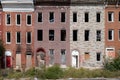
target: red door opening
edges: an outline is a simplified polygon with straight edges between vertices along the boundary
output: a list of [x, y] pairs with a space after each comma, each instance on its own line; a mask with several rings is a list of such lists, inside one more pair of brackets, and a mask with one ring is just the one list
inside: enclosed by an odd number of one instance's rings
[[11, 56], [6, 56], [6, 67], [9, 68], [11, 67]]

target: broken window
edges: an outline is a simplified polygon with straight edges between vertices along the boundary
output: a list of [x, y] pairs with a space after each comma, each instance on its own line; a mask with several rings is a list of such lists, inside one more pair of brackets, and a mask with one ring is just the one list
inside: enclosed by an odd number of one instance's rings
[[96, 22], [100, 22], [101, 18], [100, 17], [100, 13], [96, 13]]
[[16, 33], [16, 37], [17, 41], [16, 39], [17, 42], [15, 43], [20, 43], [21, 41], [21, 36], [20, 32], [18, 32]]
[[77, 34], [78, 30], [73, 30], [73, 41], [77, 41]]
[[30, 14], [28, 15], [27, 16], [27, 25], [31, 25], [31, 19], [32, 19]]
[[21, 18], [19, 13], [18, 15], [17, 13], [16, 18], [16, 24], [19, 25], [21, 24], [21, 19], [19, 18]]
[[61, 12], [61, 22], [65, 22], [65, 12]]
[[85, 22], [89, 22], [89, 13], [87, 12], [85, 12]]
[[101, 41], [101, 30], [97, 30], [96, 33], [96, 41]]
[[110, 29], [112, 30], [108, 30], [108, 40], [113, 40], [114, 38], [114, 30]]
[[37, 33], [37, 39], [38, 41], [42, 41], [43, 39], [43, 30], [38, 30]]
[[10, 43], [11, 41], [11, 34], [12, 33], [8, 32], [6, 34], [6, 39], [7, 43]]
[[54, 49], [49, 49], [49, 54], [50, 58], [49, 63], [53, 65], [54, 63]]
[[10, 14], [7, 14], [6, 17], [6, 23], [8, 26], [11, 22], [10, 19], [11, 21], [10, 17], [11, 18]]
[[89, 30], [85, 30], [85, 34], [84, 32], [85, 37], [85, 41], [89, 41]]
[[27, 43], [31, 43], [31, 32], [27, 32]]
[[61, 30], [61, 41], [66, 41], [66, 30]]
[[38, 15], [38, 22], [42, 22], [42, 12], [39, 12]]
[[73, 12], [73, 22], [77, 22], [77, 13], [75, 12]]
[[108, 12], [108, 21], [113, 22], [114, 20], [114, 13], [112, 12]]
[[49, 15], [49, 22], [54, 22], [54, 12], [50, 12]]
[[99, 52], [97, 53], [96, 54], [96, 60], [99, 61], [101, 60], [101, 53]]
[[54, 30], [49, 30], [49, 39], [50, 41], [54, 41]]
[[66, 50], [65, 49], [61, 49], [61, 63], [64, 64], [66, 63], [66, 56], [65, 58]]
[[89, 52], [85, 52], [84, 57], [85, 60], [87, 60], [91, 57], [90, 56]]

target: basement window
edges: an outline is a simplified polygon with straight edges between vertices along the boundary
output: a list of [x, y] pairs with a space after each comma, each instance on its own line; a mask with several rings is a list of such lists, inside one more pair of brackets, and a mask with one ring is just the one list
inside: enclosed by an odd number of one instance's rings
[[61, 41], [66, 41], [66, 30], [61, 30]]

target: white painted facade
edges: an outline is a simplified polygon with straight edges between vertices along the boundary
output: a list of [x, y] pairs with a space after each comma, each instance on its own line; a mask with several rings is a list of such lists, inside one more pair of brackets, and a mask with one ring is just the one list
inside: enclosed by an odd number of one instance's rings
[[34, 5], [33, 0], [2, 0], [1, 2], [3, 9], [3, 11], [5, 11], [8, 12], [6, 11], [11, 12], [29, 12], [34, 11]]
[[[96, 5], [92, 4], [88, 5], [87, 4], [83, 5], [85, 4], [79, 5], [81, 4], [72, 6], [70, 6], [70, 43], [71, 61], [71, 65], [75, 65], [76, 64], [72, 62], [75, 60], [79, 63], [77, 67], [80, 68], [78, 67], [93, 68], [101, 68], [103, 65], [103, 61], [104, 61], [103, 59], [104, 53], [104, 51], [105, 53], [104, 48], [105, 43], [104, 26], [105, 28], [104, 23], [105, 18], [104, 13], [104, 6], [102, 5]], [[101, 30], [101, 41], [96, 41], [96, 30]], [[84, 32], [85, 30], [89, 30], [89, 41], [84, 41]], [[84, 19], [85, 19], [84, 15], [86, 11], [87, 12], [89, 13], [89, 22], [85, 22]], [[77, 30], [77, 41], [73, 41], [73, 30]], [[99, 12], [100, 14], [101, 20], [100, 22], [96, 22], [96, 13]], [[73, 12], [77, 13], [77, 22], [73, 22]], [[97, 61], [96, 58], [96, 53], [98, 53], [98, 52], [102, 53], [100, 55], [100, 61]], [[90, 56], [88, 60], [85, 60], [85, 52], [88, 52]], [[75, 59], [73, 59], [74, 57], [73, 53], [75, 52], [73, 51], [80, 52], [75, 55], [79, 57]]]

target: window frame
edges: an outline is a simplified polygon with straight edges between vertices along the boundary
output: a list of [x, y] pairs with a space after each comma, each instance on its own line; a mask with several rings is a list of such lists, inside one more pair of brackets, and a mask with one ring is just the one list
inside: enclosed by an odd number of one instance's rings
[[[42, 21], [43, 23], [43, 13], [42, 12], [38, 12], [37, 15], [37, 22], [41, 23]], [[39, 15], [40, 14], [41, 14], [40, 18], [41, 17], [39, 22]]]
[[101, 12], [97, 12], [96, 15], [96, 22], [99, 22], [97, 23], [101, 22]]
[[[90, 41], [90, 30], [88, 30], [84, 30], [84, 41]], [[88, 32], [88, 35], [86, 39], [86, 36], [86, 31]]]
[[[29, 32], [26, 32], [26, 44], [32, 44], [32, 32], [31, 31], [27, 31]], [[29, 43], [28, 40], [28, 33], [30, 32], [31, 37], [31, 41]]]
[[[22, 20], [21, 14], [16, 14], [16, 25], [19, 26], [21, 25], [21, 20], [22, 22], [21, 18]], [[18, 24], [19, 21], [17, 21], [18, 19], [17, 15], [20, 15], [20, 20], [20, 24]]]
[[[108, 31], [108, 41], [114, 41], [114, 30], [113, 29], [109, 29]], [[109, 31], [112, 31], [111, 35], [112, 39], [109, 39], [110, 38], [109, 35]]]
[[[102, 37], [101, 32], [102, 34], [101, 30], [96, 30], [96, 41], [101, 41], [101, 35]], [[98, 31], [100, 31], [100, 34], [98, 36]], [[100, 39], [99, 40], [99, 38], [100, 38]]]
[[[42, 29], [39, 29], [37, 30], [37, 41], [43, 41], [43, 30]], [[38, 37], [41, 36], [41, 38]], [[39, 33], [39, 31], [41, 32]], [[40, 33], [41, 33], [41, 34]], [[40, 35], [39, 34], [40, 34]], [[42, 35], [42, 36], [41, 35]]]
[[[11, 15], [12, 14], [9, 13], [5, 14], [5, 24], [8, 26], [12, 25], [11, 24]], [[8, 16], [8, 14], [10, 19], [9, 20], [10, 20], [8, 24]]]
[[[114, 12], [108, 12], [107, 17], [108, 15], [108, 20], [107, 18], [108, 22], [114, 22]], [[110, 19], [109, 15], [110, 16], [111, 14], [111, 21]]]
[[[89, 22], [89, 12], [85, 12], [84, 15], [84, 22], [87, 22], [85, 23]], [[87, 18], [86, 19], [86, 17], [87, 17]]]
[[[60, 37], [61, 37], [61, 41], [66, 41], [66, 30], [64, 29], [60, 31], [61, 36]], [[64, 36], [63, 36], [63, 33], [64, 33]], [[64, 38], [63, 38], [64, 37]]]
[[[73, 41], [78, 41], [78, 30], [73, 30], [73, 37]], [[74, 35], [75, 33], [76, 35], [75, 37]]]
[[[32, 26], [32, 14], [26, 14], [26, 25], [28, 26]], [[29, 24], [28, 18], [29, 15], [31, 19], [31, 21], [29, 25], [28, 22]]]
[[[49, 21], [51, 23], [55, 22], [55, 13], [54, 12], [49, 12]], [[53, 19], [50, 17], [51, 15], [51, 13], [53, 13]]]
[[[49, 41], [50, 41], [54, 41], [55, 39], [55, 30], [51, 29], [50, 28], [49, 33]], [[52, 31], [53, 31], [53, 34], [50, 34], [50, 31]], [[53, 39], [51, 40], [51, 37], [53, 37]], [[52, 32], [51, 32], [51, 33], [52, 33]]]
[[[66, 12], [61, 12], [61, 22], [64, 23], [66, 22]], [[63, 15], [64, 13], [64, 17]]]
[[[11, 34], [12, 36], [11, 32], [7, 31], [6, 34], [6, 44], [11, 44], [11, 36], [12, 38]], [[10, 33], [10, 38], [8, 43], [8, 41], [8, 33]]]
[[[16, 44], [21, 44], [21, 32], [19, 31], [17, 32], [16, 33]], [[18, 37], [17, 33], [19, 32], [20, 34], [20, 42], [18, 42], [17, 35]]]
[[[77, 16], [78, 18], [77, 13], [77, 12], [73, 12], [73, 22], [77, 22]], [[74, 18], [75, 16], [75, 20]]]

